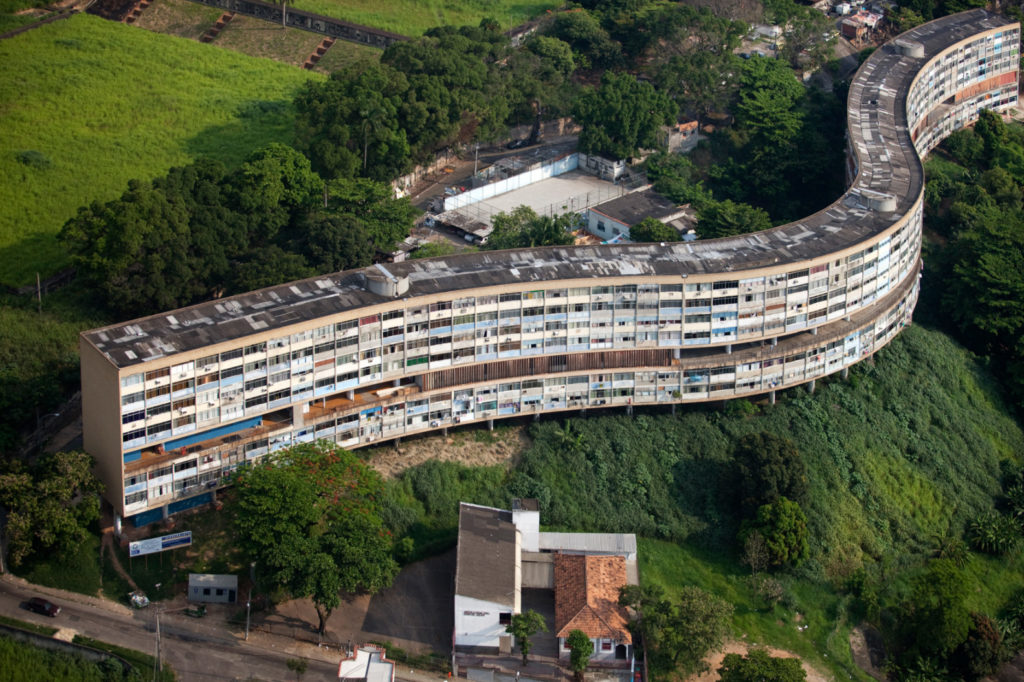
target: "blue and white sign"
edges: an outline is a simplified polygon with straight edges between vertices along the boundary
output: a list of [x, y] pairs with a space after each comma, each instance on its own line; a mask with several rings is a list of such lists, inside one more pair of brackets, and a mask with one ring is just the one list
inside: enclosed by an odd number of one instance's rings
[[129, 543], [129, 550], [130, 557], [140, 556], [185, 546], [192, 545], [192, 535], [191, 531], [184, 531], [164, 536]]

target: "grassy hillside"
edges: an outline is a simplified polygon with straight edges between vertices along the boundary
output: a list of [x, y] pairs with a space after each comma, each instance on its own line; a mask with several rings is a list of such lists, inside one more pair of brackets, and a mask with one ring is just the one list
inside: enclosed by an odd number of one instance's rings
[[429, 28], [441, 25], [476, 25], [484, 17], [494, 18], [505, 28], [513, 27], [563, 4], [558, 0], [394, 0], [384, 3], [377, 0], [299, 0], [289, 6], [303, 10], [375, 27], [405, 35], [416, 36], [423, 34]]
[[[417, 542], [436, 544], [445, 526], [452, 526], [456, 499], [504, 505], [514, 496], [538, 497], [545, 526], [573, 530], [635, 532], [645, 537], [640, 546], [641, 581], [662, 584], [670, 594], [683, 585], [696, 584], [735, 604], [734, 633], [745, 640], [787, 648], [840, 676], [864, 677], [853, 665], [848, 641], [851, 628], [862, 620], [853, 597], [844, 591], [849, 578], [863, 568], [878, 581], [885, 603], [895, 605], [934, 548], [937, 536], [961, 536], [966, 522], [995, 503], [1002, 466], [1019, 466], [1024, 456], [1024, 433], [1000, 401], [996, 384], [982, 362], [940, 333], [914, 325], [878, 354], [876, 364], [860, 363], [846, 380], [820, 381], [815, 395], [796, 388], [773, 407], [734, 401], [724, 409], [691, 409], [677, 414], [608, 415], [582, 419], [549, 419], [531, 427], [532, 443], [500, 484], [501, 468], [460, 472], [458, 465], [432, 463], [410, 470], [393, 489], [394, 516]], [[777, 600], [766, 600], [739, 560], [736, 536], [740, 520], [732, 479], [731, 449], [742, 435], [764, 431], [795, 441], [807, 468], [808, 495], [803, 505], [808, 518], [810, 557], [796, 571], [776, 576], [782, 588]], [[970, 608], [994, 615], [1016, 590], [1024, 588], [1024, 564], [1018, 553], [1000, 559], [971, 553], [966, 569]]]
[[54, 236], [81, 204], [118, 197], [130, 178], [151, 178], [203, 154], [234, 164], [256, 148], [274, 141], [289, 141], [292, 133], [290, 102], [298, 87], [309, 78], [323, 78], [293, 67], [118, 24], [87, 15], [78, 15], [0, 42], [0, 129], [0, 178], [0, 284], [25, 284], [39, 271], [46, 275], [59, 269], [67, 262]]

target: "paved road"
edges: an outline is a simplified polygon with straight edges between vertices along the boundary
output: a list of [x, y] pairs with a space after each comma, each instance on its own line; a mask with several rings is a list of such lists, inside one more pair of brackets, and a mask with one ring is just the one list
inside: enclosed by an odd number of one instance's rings
[[[291, 658], [305, 658], [309, 665], [303, 680], [336, 680], [339, 652], [323, 651], [314, 646], [254, 632], [246, 643], [239, 634], [203, 621], [188, 618], [179, 613], [166, 613], [160, 617], [162, 660], [171, 665], [182, 681], [229, 680], [283, 680], [295, 678], [284, 663]], [[11, 576], [3, 576], [0, 580], [0, 612], [20, 620], [73, 630], [77, 633], [122, 646], [150, 653], [154, 653], [156, 642], [155, 629], [156, 607], [135, 611], [107, 601], [52, 589], [34, 586]], [[31, 596], [44, 596], [62, 605], [62, 613], [55, 618], [41, 616], [21, 608], [21, 603]]]

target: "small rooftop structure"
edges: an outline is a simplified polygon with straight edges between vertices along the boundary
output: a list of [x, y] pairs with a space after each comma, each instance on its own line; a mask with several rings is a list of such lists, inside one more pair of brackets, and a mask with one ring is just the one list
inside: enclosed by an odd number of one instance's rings
[[625, 560], [622, 556], [592, 556], [561, 554], [555, 556], [555, 633], [558, 638], [566, 638], [573, 629], [581, 630], [593, 639], [599, 638], [628, 643], [632, 641], [628, 626], [628, 617], [624, 607], [620, 606], [618, 602], [620, 588], [627, 584]]
[[338, 678], [344, 680], [370, 682], [393, 682], [395, 673], [393, 662], [387, 660], [382, 649], [372, 646], [364, 646], [356, 650], [351, 657], [343, 659], [339, 665]]
[[539, 552], [558, 552], [568, 554], [603, 555], [618, 555], [628, 560], [635, 560], [637, 552], [636, 535], [631, 533], [579, 533], [557, 532], [540, 532], [539, 537]]

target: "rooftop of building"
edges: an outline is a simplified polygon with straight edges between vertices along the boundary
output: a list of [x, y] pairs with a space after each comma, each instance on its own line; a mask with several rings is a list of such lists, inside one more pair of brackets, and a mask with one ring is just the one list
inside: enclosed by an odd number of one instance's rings
[[637, 543], [635, 534], [617, 533], [577, 533], [555, 532], [540, 532], [538, 545], [541, 551], [552, 551], [557, 550], [573, 553], [584, 553], [631, 554], [635, 555], [637, 551]]
[[350, 657], [342, 659], [339, 664], [338, 678], [351, 681], [362, 680], [366, 682], [392, 682], [394, 678], [394, 664], [385, 658], [384, 652], [377, 647], [371, 646], [358, 648]]
[[580, 629], [591, 638], [601, 638], [624, 642], [631, 642], [626, 611], [618, 602], [620, 588], [627, 584], [625, 560], [622, 556], [592, 556], [561, 554], [555, 556], [554, 573], [555, 615], [555, 636], [566, 638], [573, 629]]
[[[981, 9], [942, 18], [918, 27], [901, 36], [923, 45], [924, 59], [901, 55], [891, 42], [875, 51], [862, 66], [851, 85], [848, 103], [849, 134], [859, 172], [851, 188], [831, 205], [806, 218], [762, 232], [712, 240], [666, 244], [631, 244], [545, 247], [510, 251], [486, 251], [392, 264], [387, 267], [394, 276], [409, 279], [408, 298], [498, 287], [535, 287], [537, 283], [603, 277], [619, 278], [701, 276], [743, 277], [743, 271], [804, 261], [850, 248], [885, 229], [906, 214], [923, 190], [923, 169], [907, 130], [905, 99], [912, 80], [922, 64], [948, 46], [984, 30], [999, 28], [1013, 22]], [[82, 335], [116, 367], [126, 367], [222, 343], [236, 343], [243, 338], [395, 300], [369, 291], [365, 278], [371, 267], [315, 277], [88, 331]], [[896, 210], [872, 209], [881, 195], [895, 198]]]
[[675, 203], [651, 189], [633, 192], [600, 204], [589, 209], [629, 226], [636, 225], [646, 218], [662, 219], [678, 213], [680, 209]]
[[518, 550], [516, 539], [517, 531], [512, 521], [511, 511], [464, 503], [460, 503], [460, 508], [455, 589], [456, 595], [504, 605], [512, 608], [515, 604], [517, 554]]

